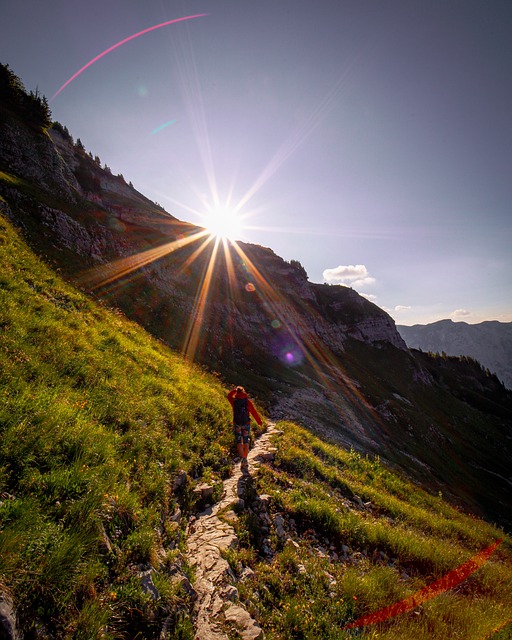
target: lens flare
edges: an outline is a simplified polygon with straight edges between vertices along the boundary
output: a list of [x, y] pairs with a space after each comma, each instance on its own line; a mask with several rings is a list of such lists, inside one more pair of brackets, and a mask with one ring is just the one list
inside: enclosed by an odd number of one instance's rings
[[162, 23], [153, 26], [136, 33], [115, 44], [96, 56], [69, 78], [57, 91], [52, 97], [52, 100], [56, 98], [63, 90], [67, 86], [87, 69], [106, 55], [126, 43], [147, 33], [175, 23], [191, 20], [208, 15], [209, 14], [197, 14], [175, 19]]
[[346, 629], [361, 627], [382, 622], [388, 619], [412, 610], [416, 608], [425, 602], [434, 598], [458, 585], [478, 569], [485, 564], [490, 557], [503, 541], [501, 538], [469, 560], [447, 574], [440, 579], [430, 584], [413, 595], [390, 606], [368, 615], [362, 617], [346, 626]]
[[161, 125], [154, 129], [151, 133], [151, 135], [153, 135], [159, 132], [165, 128], [177, 122], [175, 121], [177, 120], [173, 119]]

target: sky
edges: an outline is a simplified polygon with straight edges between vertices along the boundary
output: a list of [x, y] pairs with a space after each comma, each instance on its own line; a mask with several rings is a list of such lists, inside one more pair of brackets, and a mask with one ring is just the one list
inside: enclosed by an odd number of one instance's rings
[[508, 0], [185, 0], [0, 0], [0, 60], [21, 78], [27, 90], [38, 90], [49, 99], [52, 115], [105, 164], [178, 219], [202, 225], [219, 212], [236, 217], [237, 239], [269, 247], [285, 260], [299, 260], [312, 282], [350, 286], [388, 312], [397, 324], [423, 324], [447, 318], [473, 323], [489, 320], [512, 322], [512, 3]]

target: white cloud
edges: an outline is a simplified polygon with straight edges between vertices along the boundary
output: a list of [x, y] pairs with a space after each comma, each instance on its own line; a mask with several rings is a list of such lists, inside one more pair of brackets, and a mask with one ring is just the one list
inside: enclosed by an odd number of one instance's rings
[[324, 270], [323, 275], [327, 281], [332, 281], [336, 280], [341, 281], [358, 279], [368, 276], [368, 269], [363, 265], [339, 265], [338, 267]]
[[356, 288], [360, 288], [359, 287], [363, 288], [370, 285], [374, 284], [376, 281], [376, 279], [372, 277], [367, 277], [365, 278], [359, 279], [352, 282], [351, 285]]
[[373, 294], [361, 293], [360, 294], [361, 296], [373, 303], [376, 303], [377, 299], [377, 296]]
[[365, 287], [375, 283], [375, 278], [371, 277], [365, 265], [340, 265], [335, 268], [325, 269], [323, 273], [323, 277], [326, 282], [332, 284], [340, 284], [353, 287]]
[[467, 318], [471, 316], [473, 314], [469, 311], [464, 309], [457, 309], [450, 313], [449, 316], [450, 318], [455, 321], [458, 319]]
[[383, 306], [383, 310], [396, 320], [398, 319], [397, 316], [400, 316], [406, 312], [411, 310], [412, 308], [411, 306], [401, 305], [396, 305], [395, 307], [391, 308]]

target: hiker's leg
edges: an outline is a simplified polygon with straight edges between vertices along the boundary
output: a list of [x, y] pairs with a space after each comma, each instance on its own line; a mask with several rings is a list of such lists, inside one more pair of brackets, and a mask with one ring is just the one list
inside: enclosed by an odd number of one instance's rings
[[243, 458], [247, 458], [249, 452], [250, 430], [250, 425], [246, 425], [242, 430], [243, 446]]
[[243, 458], [244, 456], [244, 446], [243, 441], [242, 428], [239, 426], [235, 425], [234, 427], [235, 433], [235, 439], [237, 447], [237, 450], [239, 457]]

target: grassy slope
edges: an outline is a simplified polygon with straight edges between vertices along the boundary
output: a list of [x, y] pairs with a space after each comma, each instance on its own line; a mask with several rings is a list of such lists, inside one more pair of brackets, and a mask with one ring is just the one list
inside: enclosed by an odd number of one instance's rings
[[[450, 361], [432, 359], [426, 354], [415, 352], [414, 356], [388, 346], [372, 350], [366, 345], [354, 342], [350, 345], [343, 363], [349, 374], [361, 384], [360, 391], [373, 403], [379, 403], [392, 414], [391, 419], [380, 425], [374, 435], [387, 459], [424, 486], [451, 496], [455, 502], [490, 521], [501, 523], [510, 531], [510, 487], [506, 479], [509, 475], [510, 450], [507, 439], [512, 419], [512, 395], [492, 376], [486, 376], [477, 363], [465, 363], [455, 357]], [[419, 362], [436, 380], [436, 385], [421, 385], [414, 381]], [[408, 454], [429, 466], [411, 464]], [[492, 473], [497, 474], [494, 478], [491, 493], [489, 482]], [[496, 481], [500, 475], [504, 481]]]
[[[152, 606], [134, 576], [133, 565], [156, 561], [162, 547], [168, 551], [180, 543], [180, 529], [166, 517], [178, 508], [171, 481], [178, 469], [185, 469], [191, 477], [218, 482], [229, 473], [231, 439], [229, 412], [223, 389], [217, 379], [190, 365], [125, 318], [100, 307], [66, 285], [28, 250], [10, 225], [2, 217], [0, 243], [2, 271], [0, 277], [0, 434], [0, 490], [5, 498], [0, 509], [0, 581], [12, 589], [24, 629], [36, 615], [57, 636], [95, 637], [95, 630], [104, 627], [108, 619], [116, 633], [128, 628], [137, 629], [137, 618], [147, 619], [145, 608]], [[165, 596], [158, 606], [161, 616], [174, 609], [181, 596], [162, 572], [160, 590]], [[183, 511], [192, 500], [190, 489], [180, 498]], [[104, 530], [112, 544], [112, 552], [106, 550]]]
[[[24, 632], [37, 625], [53, 637], [93, 638], [158, 637], [165, 617], [174, 618], [174, 637], [192, 637], [189, 623], [179, 612], [187, 612], [190, 604], [171, 576], [182, 566], [183, 524], [170, 519], [179, 506], [184, 516], [194, 508], [190, 483], [178, 496], [173, 490], [173, 478], [178, 469], [186, 469], [192, 478], [219, 483], [229, 472], [232, 441], [225, 392], [218, 380], [186, 362], [125, 318], [97, 305], [65, 284], [30, 252], [10, 224], [0, 218], [0, 332], [0, 493], [0, 583], [12, 591]], [[236, 571], [240, 560], [256, 569], [256, 581], [240, 583], [240, 594], [256, 609], [269, 638], [342, 638], [357, 634], [340, 630], [347, 621], [404, 597], [471, 557], [503, 534], [489, 525], [463, 515], [391, 474], [375, 462], [326, 444], [294, 425], [284, 424], [275, 466], [262, 468], [257, 491], [271, 495], [272, 511], [283, 514], [288, 532], [300, 547], [283, 546], [273, 533], [272, 543], [278, 554], [269, 562], [258, 555], [260, 533], [249, 511], [241, 517], [239, 527], [244, 546], [230, 558]], [[382, 625], [380, 638], [481, 638], [512, 616], [509, 539], [488, 563], [462, 586], [422, 607], [419, 615], [410, 614]], [[162, 599], [155, 602], [143, 591], [136, 571], [151, 564], [159, 569], [154, 578]], [[338, 562], [319, 555], [315, 548], [332, 545], [341, 554]], [[354, 493], [373, 504], [371, 509], [355, 509]], [[343, 543], [352, 550], [346, 559], [340, 550]], [[363, 630], [364, 637], [377, 637], [373, 631]]]
[[[263, 469], [257, 481], [256, 493], [269, 495], [273, 519], [278, 514], [284, 521], [285, 536], [277, 537], [277, 527], [270, 533], [277, 552], [271, 562], [257, 554], [250, 545], [228, 555], [234, 571], [240, 570], [240, 562], [249, 564], [255, 572], [255, 581], [242, 583], [241, 595], [259, 615], [268, 638], [274, 640], [303, 639], [373, 638], [425, 640], [455, 638], [474, 640], [509, 638], [512, 628], [506, 623], [512, 619], [512, 556], [511, 539], [487, 523], [459, 512], [438, 496], [432, 496], [383, 467], [380, 462], [323, 442], [307, 431], [290, 423], [281, 423], [282, 433], [277, 442], [278, 450], [274, 466]], [[411, 596], [467, 561], [499, 539], [504, 540], [488, 562], [459, 585], [409, 612], [361, 629], [343, 630], [347, 623]], [[241, 539], [259, 545], [260, 534], [251, 517], [243, 517], [239, 526]]]
[[[358, 441], [361, 448], [369, 446], [367, 438], [375, 440], [374, 451], [422, 484], [442, 493], [481, 516], [510, 528], [508, 469], [510, 454], [503, 436], [504, 420], [492, 414], [492, 407], [481, 404], [482, 411], [439, 385], [420, 385], [414, 379], [419, 370], [418, 357], [388, 345], [378, 349], [357, 341], [348, 341], [335, 366], [358, 383], [359, 390], [376, 411], [369, 415], [360, 401], [352, 397], [345, 386], [334, 383], [326, 404], [306, 402], [296, 415], [337, 431], [351, 442], [358, 443], [353, 421], [339, 421], [347, 412], [346, 405], [339, 408], [338, 401], [346, 397], [355, 417], [364, 425], [365, 436]], [[287, 333], [270, 329], [269, 319], [263, 321], [261, 300], [243, 289], [233, 314], [219, 312], [215, 306], [205, 308], [204, 322], [209, 328], [198, 335], [197, 352], [201, 362], [230, 380], [244, 379], [246, 385], [267, 402], [270, 392], [288, 394], [291, 389], [308, 388], [318, 380], [318, 367], [305, 362], [301, 367], [287, 367], [276, 357], [269, 358], [269, 344], [274, 348]], [[79, 277], [87, 266], [87, 257], [65, 248], [62, 238], [42, 231], [41, 205], [58, 207], [82, 224], [94, 237], [121, 225], [123, 232], [111, 237], [138, 252], [162, 243], [163, 237], [152, 221], [146, 229], [143, 215], [135, 214], [136, 223], [128, 224], [95, 204], [63, 202], [63, 193], [47, 191], [29, 181], [0, 171], [0, 188], [4, 188], [15, 216], [38, 254], [55, 263], [68, 280]], [[207, 266], [208, 256], [204, 251], [172, 284], [164, 296], [148, 282], [159, 277], [155, 264], [140, 278], [128, 272], [122, 280], [96, 289], [94, 294], [110, 302], [176, 350], [182, 349], [188, 332], [192, 305]], [[256, 264], [263, 263], [262, 273], [269, 282], [274, 278], [273, 267], [280, 268], [283, 262], [268, 249], [248, 245], [243, 248]], [[322, 314], [331, 312], [339, 322], [339, 288], [319, 285], [315, 288], [323, 301], [318, 310]], [[220, 268], [209, 289], [210, 301], [222, 300], [229, 304], [230, 296], [226, 269]], [[343, 307], [351, 322], [373, 306], [347, 289]], [[192, 245], [165, 256], [166, 272], [177, 273], [197, 247]], [[237, 330], [237, 320], [246, 310], [257, 320], [253, 325], [259, 336], [254, 340]], [[94, 171], [102, 171], [84, 154], [82, 160]], [[109, 192], [108, 197], [115, 209], [118, 198]], [[502, 406], [510, 405], [510, 397], [499, 400]], [[314, 317], [315, 308], [308, 307], [308, 318]], [[489, 392], [486, 385], [480, 394], [484, 399]], [[131, 205], [132, 213], [139, 200], [136, 196]], [[243, 354], [247, 348], [249, 365]]]

